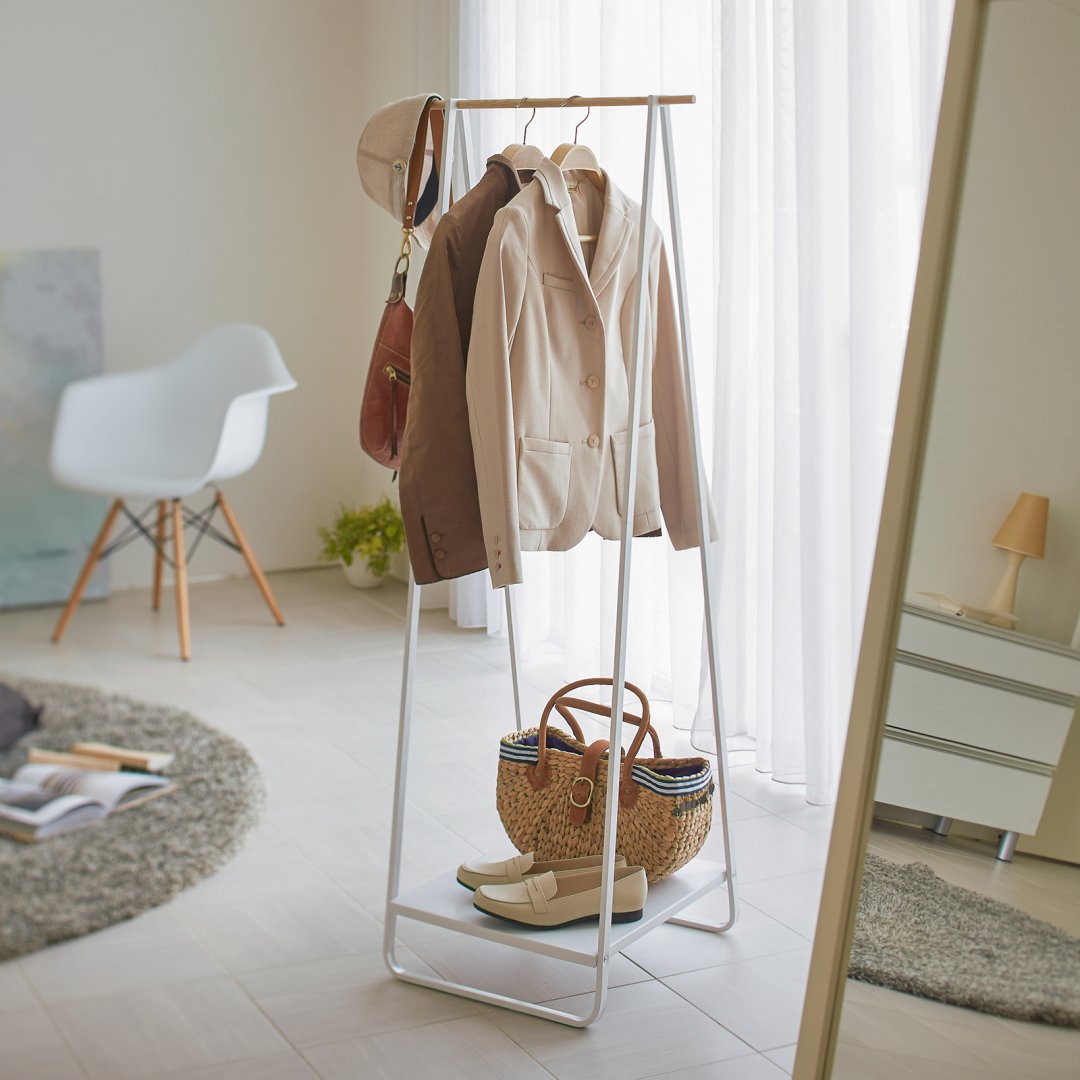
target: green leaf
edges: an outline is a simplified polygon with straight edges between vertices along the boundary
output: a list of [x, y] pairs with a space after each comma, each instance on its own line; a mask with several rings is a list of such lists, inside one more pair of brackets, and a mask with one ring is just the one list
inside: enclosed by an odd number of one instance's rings
[[390, 570], [390, 555], [403, 549], [405, 539], [404, 528], [399, 509], [386, 497], [375, 504], [352, 509], [342, 503], [331, 526], [319, 526], [316, 531], [323, 546], [319, 557], [325, 561], [339, 561], [351, 566], [354, 555], [364, 560], [369, 570], [378, 577], [384, 577]]

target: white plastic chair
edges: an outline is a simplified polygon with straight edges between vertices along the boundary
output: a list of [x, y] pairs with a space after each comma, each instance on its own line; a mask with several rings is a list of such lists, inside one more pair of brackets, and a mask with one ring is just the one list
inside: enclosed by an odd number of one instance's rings
[[[239, 550], [279, 626], [285, 624], [265, 577], [223, 493], [217, 489], [212, 503], [205, 511], [193, 512], [182, 501], [207, 486], [241, 474], [256, 464], [264, 446], [270, 396], [296, 387], [271, 334], [256, 325], [232, 324], [209, 330], [177, 357], [150, 369], [91, 377], [68, 384], [61, 397], [51, 448], [51, 472], [61, 485], [114, 498], [52, 637], [60, 642], [97, 563], [141, 534], [156, 548], [152, 608], [158, 611], [169, 518], [171, 522], [181, 658], [191, 658], [184, 525], [200, 530], [191, 549], [192, 553], [204, 534]], [[130, 497], [155, 500], [141, 516], [134, 515], [125, 504]], [[121, 513], [128, 519], [128, 529], [106, 548], [113, 525]], [[219, 507], [234, 539], [217, 530], [210, 519]], [[151, 534], [148, 521], [156, 502], [156, 532]]]

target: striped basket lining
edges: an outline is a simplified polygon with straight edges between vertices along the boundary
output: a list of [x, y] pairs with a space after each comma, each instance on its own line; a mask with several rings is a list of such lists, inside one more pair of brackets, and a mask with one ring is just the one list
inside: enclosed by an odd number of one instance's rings
[[[674, 766], [659, 772], [636, 762], [631, 771], [632, 780], [662, 796], [685, 796], [709, 788], [712, 782], [712, 768], [707, 762], [703, 770], [691, 765]], [[538, 735], [534, 732], [506, 736], [500, 743], [500, 758], [509, 761], [534, 765], [538, 759]], [[582, 752], [576, 747], [565, 742], [549, 730], [548, 737], [548, 748], [582, 756]]]

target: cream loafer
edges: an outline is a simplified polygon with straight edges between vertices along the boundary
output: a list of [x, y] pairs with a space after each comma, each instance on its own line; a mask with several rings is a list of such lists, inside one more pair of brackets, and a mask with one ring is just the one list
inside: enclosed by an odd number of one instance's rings
[[[517, 923], [536, 927], [551, 928], [582, 921], [595, 921], [599, 919], [601, 871], [597, 869], [558, 874], [549, 871], [511, 885], [481, 885], [474, 894], [474, 907], [488, 914]], [[643, 867], [621, 867], [615, 869], [612, 912], [612, 922], [631, 922], [642, 917], [648, 886]]]
[[[541, 874], [549, 871], [559, 873], [599, 868], [602, 864], [602, 856], [594, 856], [552, 861], [536, 861], [533, 853], [525, 853], [506, 860], [495, 862], [472, 861], [461, 864], [457, 872], [457, 882], [472, 891], [482, 885], [505, 885], [521, 882], [528, 876]], [[615, 865], [620, 868], [626, 866], [626, 859], [621, 855], [616, 854]]]

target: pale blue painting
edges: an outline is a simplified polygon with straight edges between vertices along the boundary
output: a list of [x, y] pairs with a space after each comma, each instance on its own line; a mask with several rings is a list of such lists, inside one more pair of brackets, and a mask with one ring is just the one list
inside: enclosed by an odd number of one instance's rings
[[[104, 499], [68, 491], [56, 485], [49, 475], [49, 449], [59, 395], [67, 382], [103, 371], [99, 256], [95, 250], [0, 253], [0, 608], [50, 603], [66, 599], [108, 508]], [[85, 595], [101, 597], [108, 591], [104, 565], [95, 574]]]

